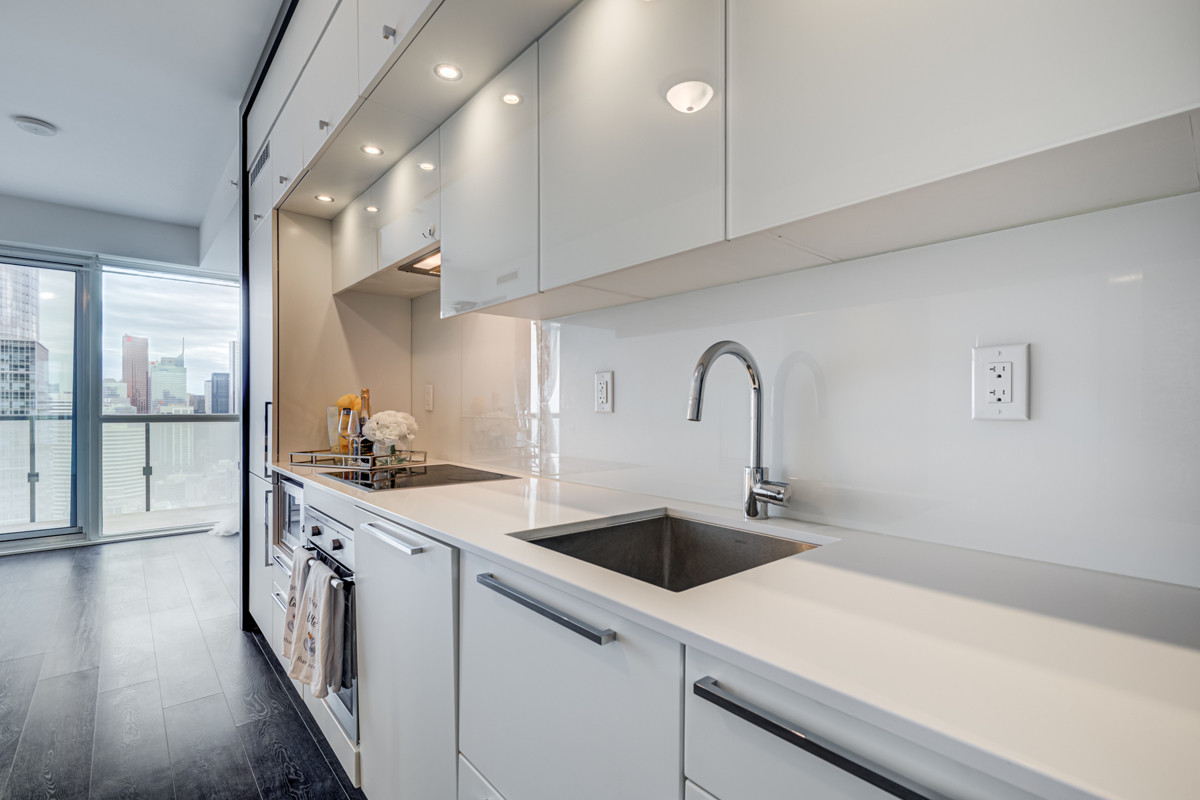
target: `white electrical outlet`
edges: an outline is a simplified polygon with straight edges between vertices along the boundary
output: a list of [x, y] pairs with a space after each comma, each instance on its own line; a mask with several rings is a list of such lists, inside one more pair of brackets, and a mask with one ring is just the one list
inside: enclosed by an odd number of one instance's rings
[[973, 399], [972, 418], [980, 420], [1013, 421], [1029, 421], [1029, 344], [1014, 344], [973, 348]]
[[431, 413], [434, 409], [434, 399], [433, 390], [434, 388], [432, 384], [424, 386], [424, 410]]
[[613, 383], [613, 371], [595, 373], [595, 411], [601, 413], [612, 413], [614, 396]]

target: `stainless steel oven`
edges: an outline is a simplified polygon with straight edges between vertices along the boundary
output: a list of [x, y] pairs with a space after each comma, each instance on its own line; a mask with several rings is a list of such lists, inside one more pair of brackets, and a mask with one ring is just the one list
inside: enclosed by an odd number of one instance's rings
[[304, 520], [305, 512], [303, 488], [302, 484], [286, 477], [280, 476], [279, 481], [280, 495], [278, 523], [274, 527], [275, 535], [272, 544], [280, 548], [284, 554], [290, 556], [293, 550], [301, 546], [304, 541]]
[[335, 692], [332, 687], [324, 701], [352, 742], [358, 743], [358, 719], [356, 633], [356, 598], [354, 577], [354, 529], [310, 505], [304, 508], [304, 525], [306, 529], [305, 548], [335, 572], [341, 582], [345, 604], [341, 687]]

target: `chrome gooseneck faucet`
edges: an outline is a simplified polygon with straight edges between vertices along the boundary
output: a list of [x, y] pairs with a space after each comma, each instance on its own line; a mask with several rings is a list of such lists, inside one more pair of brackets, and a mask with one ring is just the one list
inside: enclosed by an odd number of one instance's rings
[[768, 470], [762, 466], [762, 386], [757, 365], [753, 357], [745, 347], [738, 343], [730, 341], [721, 341], [711, 346], [701, 355], [693, 374], [687, 419], [699, 422], [701, 418], [705, 380], [712, 363], [722, 355], [732, 355], [742, 362], [748, 373], [751, 391], [751, 425], [750, 464], [745, 471], [743, 505], [744, 514], [747, 519], [765, 519], [768, 515], [764, 502], [784, 506], [790, 497], [790, 489], [788, 483], [767, 481]]

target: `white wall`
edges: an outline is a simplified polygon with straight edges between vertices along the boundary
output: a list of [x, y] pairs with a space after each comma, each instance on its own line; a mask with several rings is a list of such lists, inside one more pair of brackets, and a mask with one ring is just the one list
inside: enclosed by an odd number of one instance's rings
[[[796, 494], [786, 516], [1200, 587], [1200, 194], [1192, 194], [570, 317], [542, 326], [542, 339], [552, 352], [539, 369], [513, 344], [530, 324], [472, 315], [460, 321], [438, 321], [430, 296], [413, 302], [414, 400], [421, 396], [425, 363], [474, 386], [434, 413], [458, 413], [458, 427], [427, 419], [416, 444], [438, 455], [541, 469], [564, 479], [737, 507], [749, 439], [747, 381], [731, 358], [711, 373], [703, 423], [684, 420], [690, 376], [699, 353], [719, 339], [739, 340], [755, 354], [766, 380], [765, 456], [773, 478], [792, 482]], [[1032, 343], [1032, 421], [993, 424], [970, 419], [971, 346], [1014, 342]], [[531, 368], [558, 385], [559, 441], [537, 462], [526, 436]], [[464, 412], [470, 398], [508, 397], [513, 439], [469, 442]], [[615, 414], [592, 411], [593, 372], [615, 370]], [[464, 337], [469, 326], [492, 335]]]
[[236, 146], [231, 153], [210, 198], [206, 211], [199, 227], [199, 251], [201, 260], [206, 259], [210, 250], [225, 234], [228, 219], [233, 211], [240, 207], [240, 186], [236, 185], [240, 170], [240, 150]]
[[0, 242], [12, 244], [167, 263], [185, 266], [197, 266], [200, 262], [198, 228], [96, 211], [0, 194]]

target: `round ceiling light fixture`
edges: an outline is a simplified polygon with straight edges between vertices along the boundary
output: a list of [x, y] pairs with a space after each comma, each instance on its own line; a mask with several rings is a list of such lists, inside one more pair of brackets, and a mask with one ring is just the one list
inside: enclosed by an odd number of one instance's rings
[[383, 154], [383, 150], [377, 146], [371, 145], [363, 145], [360, 149], [366, 154], [374, 156], [378, 156]]
[[325, 195], [316, 195], [315, 198], [319, 201], [329, 203], [333, 202], [335, 200], [331, 196]]
[[367, 206], [365, 210], [370, 213], [374, 213], [378, 212], [378, 208], [374, 206]]
[[502, 96], [503, 102], [510, 105], [515, 105], [521, 103], [522, 99], [520, 95], [513, 93], [507, 93]]
[[456, 81], [462, 78], [462, 71], [456, 66], [449, 64], [440, 64], [435, 67], [434, 71], [437, 76], [448, 81]]
[[24, 116], [17, 116], [13, 118], [17, 127], [26, 132], [36, 135], [46, 137], [51, 137], [57, 135], [58, 129], [52, 124], [40, 119]]
[[436, 165], [430, 162], [423, 162], [418, 165], [421, 170], [427, 171], [431, 171], [436, 169]]
[[714, 95], [714, 90], [710, 85], [701, 81], [687, 81], [674, 86], [667, 91], [666, 98], [671, 106], [682, 113], [694, 113], [699, 111], [707, 105]]

